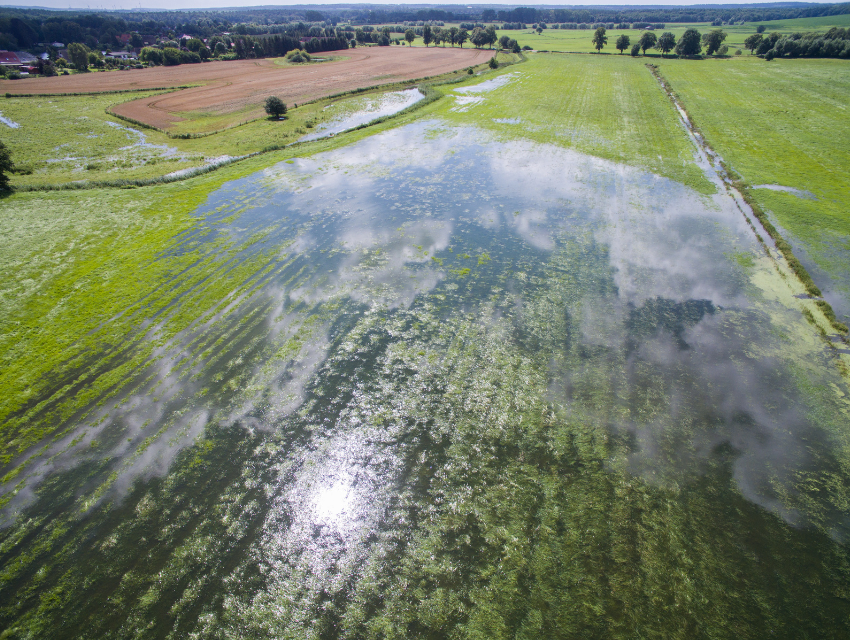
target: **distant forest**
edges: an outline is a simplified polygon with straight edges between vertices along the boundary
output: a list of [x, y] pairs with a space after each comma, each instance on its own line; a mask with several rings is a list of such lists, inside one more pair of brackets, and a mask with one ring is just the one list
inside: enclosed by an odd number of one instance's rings
[[623, 9], [593, 8], [540, 9], [525, 7], [503, 10], [458, 7], [452, 11], [433, 9], [405, 10], [401, 7], [378, 10], [356, 6], [327, 8], [321, 11], [290, 7], [249, 9], [174, 11], [60, 11], [0, 8], [0, 49], [17, 50], [34, 50], [41, 43], [61, 42], [65, 44], [79, 42], [93, 49], [122, 48], [127, 44], [126, 34], [138, 33], [163, 38], [172, 38], [184, 35], [204, 39], [227, 32], [242, 35], [278, 34], [298, 39], [316, 34], [316, 28], [369, 24], [477, 21], [495, 23], [659, 23], [712, 22], [723, 24], [825, 16], [850, 13], [850, 3], [826, 5], [766, 6], [744, 5], [737, 7], [683, 7]]

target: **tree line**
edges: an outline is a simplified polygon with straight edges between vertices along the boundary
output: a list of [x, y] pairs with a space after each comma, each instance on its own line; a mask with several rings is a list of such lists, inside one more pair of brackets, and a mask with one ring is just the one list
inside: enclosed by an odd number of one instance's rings
[[850, 13], [850, 3], [807, 6], [783, 6], [743, 5], [733, 7], [728, 5], [715, 8], [706, 6], [689, 7], [609, 8], [541, 9], [529, 7], [520, 7], [510, 10], [499, 11], [492, 9], [483, 10], [481, 16], [484, 21], [493, 20], [512, 23], [575, 23], [579, 24], [639, 22], [654, 23], [682, 23], [703, 22], [723, 24], [780, 20], [837, 15]]
[[774, 33], [767, 34], [759, 33], [753, 34], [745, 40], [745, 48], [769, 60], [779, 57], [841, 58], [850, 59], [850, 29], [834, 27], [825, 33], [810, 32], [785, 35]]
[[[706, 55], [725, 55], [729, 49], [723, 43], [728, 35], [721, 29], [714, 29], [704, 34], [693, 28], [688, 28], [677, 40], [673, 32], [664, 32], [658, 37], [654, 31], [644, 31], [637, 42], [632, 44], [629, 34], [620, 34], [615, 43], [615, 47], [622, 53], [631, 47], [631, 56], [638, 56], [642, 51], [645, 56], [647, 49], [658, 49], [663, 56], [673, 51], [678, 55], [688, 57], [701, 54], [704, 46]], [[605, 27], [598, 27], [595, 32], [591, 42], [599, 53], [607, 44], [608, 39]]]
[[239, 36], [234, 38], [215, 36], [205, 43], [198, 39], [190, 39], [180, 43], [169, 41], [158, 47], [144, 47], [140, 54], [140, 59], [150, 64], [169, 66], [190, 63], [196, 63], [215, 58], [227, 60], [274, 57], [279, 57], [294, 51], [302, 51], [309, 53], [340, 50], [349, 48], [349, 39], [343, 34], [329, 36], [313, 37], [303, 42], [297, 37], [277, 34], [264, 37]]

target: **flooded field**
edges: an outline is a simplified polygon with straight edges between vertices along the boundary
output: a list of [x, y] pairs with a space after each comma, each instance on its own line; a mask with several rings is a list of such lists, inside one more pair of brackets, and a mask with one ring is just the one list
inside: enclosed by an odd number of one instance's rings
[[356, 128], [374, 121], [380, 118], [390, 116], [398, 113], [422, 100], [426, 96], [417, 88], [400, 91], [392, 92], [371, 96], [358, 100], [350, 100], [339, 104], [335, 103], [327, 106], [323, 110], [330, 119], [317, 126], [314, 131], [302, 137], [300, 141], [304, 142], [331, 136]]
[[[729, 194], [706, 195], [650, 172], [522, 138], [506, 141], [485, 130], [433, 118], [378, 134], [337, 150], [287, 161], [221, 187], [195, 213], [198, 222], [161, 259], [199, 250], [203, 258], [187, 269], [214, 277], [239, 272], [239, 287], [173, 338], [158, 333], [171, 317], [192, 313], [192, 290], [160, 306], [156, 300], [133, 301], [140, 334], [154, 347], [149, 361], [112, 392], [65, 416], [57, 436], [6, 462], [0, 548], [0, 624], [12, 637], [143, 638], [660, 637], [846, 637], [850, 612], [847, 540], [850, 529], [850, 401], [835, 351], [800, 310], [799, 291]], [[460, 109], [475, 108], [484, 92], [456, 91]], [[160, 288], [163, 299], [186, 273], [176, 273]]]

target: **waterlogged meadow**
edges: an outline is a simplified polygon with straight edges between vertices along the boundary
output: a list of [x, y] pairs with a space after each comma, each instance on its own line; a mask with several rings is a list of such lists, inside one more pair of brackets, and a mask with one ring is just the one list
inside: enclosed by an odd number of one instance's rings
[[[312, 156], [294, 157], [220, 184], [176, 227], [143, 268], [160, 270], [157, 283], [91, 331], [92, 342], [60, 385], [47, 383], [6, 421], [30, 440], [17, 442], [5, 426], [3, 528], [0, 532], [0, 624], [8, 637], [483, 638], [534, 637], [845, 637], [848, 630], [850, 475], [850, 394], [839, 354], [819, 333], [801, 286], [730, 195], [681, 159], [690, 142], [665, 97], [647, 122], [668, 120], [670, 142], [655, 171], [583, 152], [586, 143], [613, 155], [607, 122], [593, 121], [550, 143], [541, 110], [496, 108], [538, 80], [531, 64], [501, 76], [506, 80], [449, 93], [421, 119]], [[128, 345], [99, 352], [97, 339], [124, 322]]]
[[660, 71], [684, 104], [696, 124], [729, 166], [751, 187], [751, 195], [772, 217], [821, 288], [842, 322], [850, 322], [850, 284], [846, 275], [850, 267], [850, 223], [846, 203], [850, 197], [850, 186], [844, 175], [849, 161], [850, 129], [847, 125], [846, 105], [850, 97], [850, 68], [840, 60], [798, 60], [772, 65], [760, 59], [744, 59], [684, 68], [667, 61], [658, 63]]

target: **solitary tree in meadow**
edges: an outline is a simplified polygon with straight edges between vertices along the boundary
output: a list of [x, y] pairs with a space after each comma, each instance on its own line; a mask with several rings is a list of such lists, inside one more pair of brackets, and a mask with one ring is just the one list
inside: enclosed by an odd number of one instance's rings
[[456, 40], [462, 49], [463, 43], [469, 39], [469, 32], [465, 29], [460, 29], [457, 34]]
[[703, 35], [701, 39], [702, 45], [706, 47], [706, 55], [712, 55], [719, 50], [727, 35], [722, 29], [715, 29]]
[[405, 39], [408, 43], [409, 45], [413, 45], [412, 44], [415, 39], [415, 33], [413, 29], [408, 29], [405, 33]]
[[676, 43], [674, 34], [670, 32], [664, 32], [659, 38], [656, 44], [656, 48], [662, 51], [662, 56], [670, 51], [674, 48]]
[[627, 49], [630, 45], [630, 37], [625, 34], [621, 34], [616, 41], [615, 47], [619, 50], [621, 55], [625, 49]]
[[510, 40], [512, 40], [508, 37], [510, 36], [504, 35], [499, 38], [499, 39], [498, 43], [500, 48], [503, 49], [508, 49], [510, 44]]
[[286, 113], [287, 108], [284, 102], [278, 96], [270, 96], [265, 100], [264, 107], [265, 110], [268, 115], [273, 118], [278, 118]]
[[646, 50], [654, 47], [657, 41], [657, 35], [652, 31], [644, 31], [639, 41], [643, 54], [646, 55]]
[[698, 55], [702, 50], [700, 42], [701, 38], [700, 32], [694, 28], [688, 28], [679, 39], [675, 47], [675, 52], [680, 55], [685, 56], [689, 56]]
[[433, 35], [431, 27], [426, 25], [423, 29], [423, 41], [427, 48], [433, 40]]
[[606, 30], [603, 26], [596, 29], [592, 42], [593, 43], [598, 53], [607, 43], [608, 39], [606, 35]]

